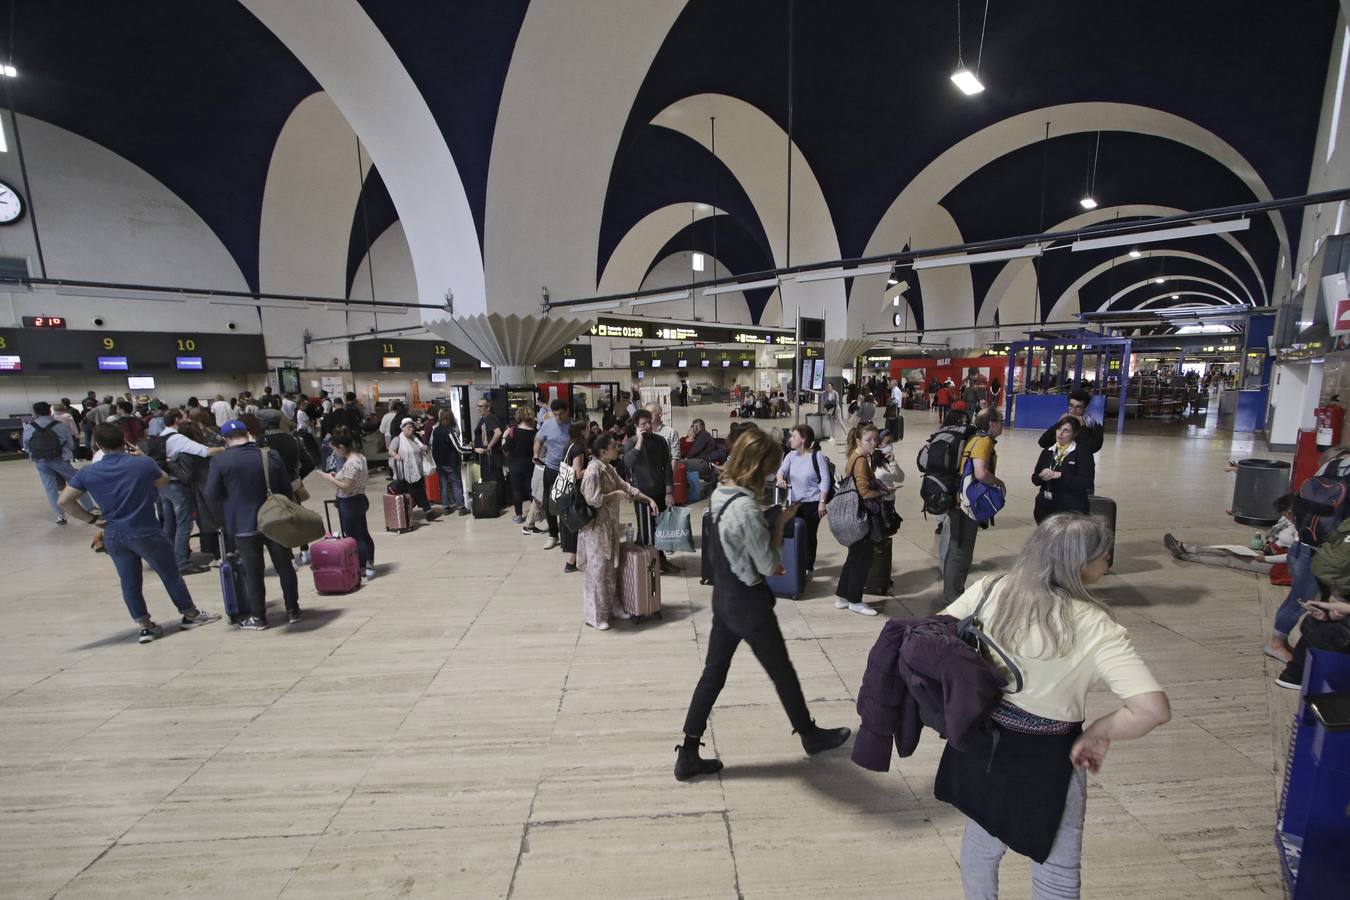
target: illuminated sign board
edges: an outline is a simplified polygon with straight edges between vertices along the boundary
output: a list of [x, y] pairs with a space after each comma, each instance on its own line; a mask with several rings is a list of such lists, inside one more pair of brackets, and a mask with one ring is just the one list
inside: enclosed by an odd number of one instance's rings
[[57, 316], [22, 316], [22, 327], [63, 329], [67, 327], [66, 318]]
[[201, 371], [203, 368], [203, 362], [202, 357], [181, 357], [176, 357], [176, 370], [186, 370]]
[[401, 367], [401, 357], [395, 356], [386, 356], [381, 358], [381, 364], [383, 368], [392, 369], [397, 369]]
[[129, 369], [128, 361], [127, 357], [121, 356], [98, 356], [97, 361], [99, 371], [125, 371]]
[[14, 355], [4, 355], [0, 357], [0, 372], [22, 372], [22, 365], [20, 356]]

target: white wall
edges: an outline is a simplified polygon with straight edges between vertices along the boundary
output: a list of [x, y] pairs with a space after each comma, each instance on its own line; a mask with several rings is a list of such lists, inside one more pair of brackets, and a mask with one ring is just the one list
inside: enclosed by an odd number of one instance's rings
[[[1333, 109], [1341, 72], [1341, 61], [1345, 43], [1346, 18], [1343, 11], [1338, 17], [1328, 65], [1319, 129], [1313, 152], [1308, 192], [1312, 193], [1346, 187], [1350, 182], [1350, 82], [1345, 85], [1340, 114], [1335, 134], [1335, 146], [1329, 160], [1327, 150], [1332, 134]], [[1345, 202], [1307, 208], [1303, 216], [1297, 258], [1291, 268], [1286, 259], [1286, 266], [1277, 273], [1275, 299], [1281, 303], [1300, 288], [1300, 275], [1306, 281], [1308, 263], [1326, 237], [1350, 230], [1350, 211]], [[1340, 230], [1336, 228], [1338, 216], [1341, 220]]]

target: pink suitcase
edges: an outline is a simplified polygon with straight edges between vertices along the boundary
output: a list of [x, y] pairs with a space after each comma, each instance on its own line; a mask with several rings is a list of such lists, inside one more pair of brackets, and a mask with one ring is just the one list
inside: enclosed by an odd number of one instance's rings
[[621, 602], [625, 610], [637, 619], [649, 616], [661, 617], [661, 591], [659, 553], [655, 548], [624, 543], [621, 547], [620, 581], [619, 586]]
[[321, 594], [340, 594], [349, 593], [357, 588], [360, 582], [360, 571], [356, 539], [340, 535], [334, 536], [328, 508], [335, 501], [325, 501], [325, 517], [327, 524], [327, 534], [309, 546], [311, 565], [316, 591]]
[[383, 497], [383, 506], [386, 531], [402, 533], [412, 530], [412, 504], [411, 497], [404, 493], [385, 493]]

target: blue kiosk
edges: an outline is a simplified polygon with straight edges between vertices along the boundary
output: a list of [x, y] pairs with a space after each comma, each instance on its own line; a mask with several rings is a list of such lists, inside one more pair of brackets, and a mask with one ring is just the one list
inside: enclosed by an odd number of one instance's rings
[[[1106, 336], [1079, 329], [1071, 331], [1034, 333], [1028, 339], [1010, 343], [1006, 381], [1005, 420], [1010, 427], [1042, 430], [1053, 425], [1065, 412], [1064, 388], [1082, 383], [1085, 357], [1095, 357], [1095, 385], [1103, 385], [1109, 377], [1116, 377], [1119, 396], [1116, 431], [1123, 432], [1132, 345], [1131, 338]], [[1053, 383], [1060, 393], [1047, 394], [1031, 393], [1024, 387], [1030, 385], [1037, 370], [1048, 365], [1056, 354], [1061, 360]], [[1106, 418], [1106, 395], [1095, 393], [1089, 404], [1088, 415], [1103, 423]], [[1021, 366], [1025, 373], [1023, 390], [1014, 394], [1013, 390], [1021, 356], [1026, 358]], [[1037, 364], [1037, 352], [1044, 353], [1044, 364]], [[1072, 354], [1072, 380], [1068, 379], [1070, 354]]]

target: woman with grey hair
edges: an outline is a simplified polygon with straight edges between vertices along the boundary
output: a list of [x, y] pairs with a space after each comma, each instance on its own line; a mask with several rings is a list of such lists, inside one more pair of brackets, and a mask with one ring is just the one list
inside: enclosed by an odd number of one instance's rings
[[[1006, 576], [981, 579], [943, 612], [956, 618], [976, 615], [985, 632], [1019, 669], [1025, 686], [1006, 695], [991, 717], [994, 727], [982, 744], [963, 752], [946, 745], [935, 784], [935, 796], [959, 808], [968, 818], [961, 851], [961, 872], [967, 898], [997, 898], [999, 862], [1008, 848], [1032, 858], [1033, 897], [1078, 898], [1087, 771], [1098, 773], [1112, 741], [1140, 738], [1171, 718], [1169, 700], [1131, 645], [1128, 632], [1088, 590], [1108, 571], [1112, 532], [1099, 520], [1080, 513], [1059, 513], [1044, 520], [1030, 537]], [[1088, 691], [1099, 677], [1123, 702], [1123, 706], [1083, 727]], [[993, 663], [1007, 675], [1005, 662], [996, 658]]]

